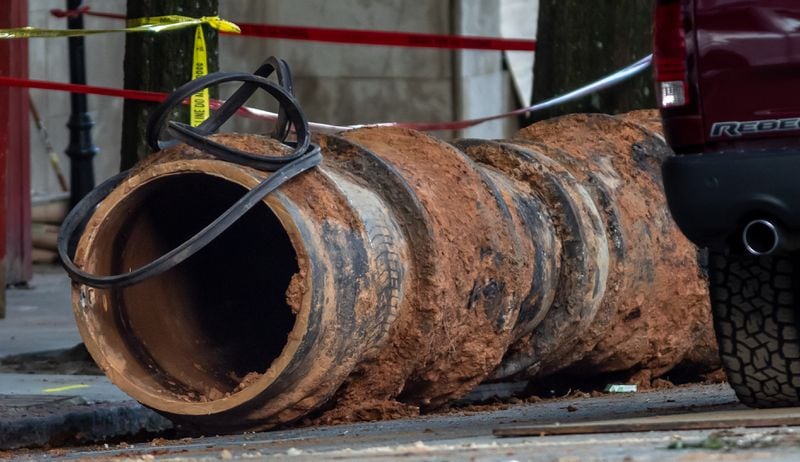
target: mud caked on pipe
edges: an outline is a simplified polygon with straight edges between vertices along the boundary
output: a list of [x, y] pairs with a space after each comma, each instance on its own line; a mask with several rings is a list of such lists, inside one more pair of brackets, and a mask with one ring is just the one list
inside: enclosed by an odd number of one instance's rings
[[[112, 381], [137, 400], [186, 425], [218, 431], [269, 428], [316, 412], [324, 422], [348, 418], [372, 419], [435, 408], [465, 394], [482, 381], [513, 377], [530, 379], [565, 370], [577, 374], [646, 370], [658, 375], [682, 363], [712, 367], [717, 363], [704, 283], [696, 262], [695, 251], [671, 222], [660, 187], [659, 163], [670, 152], [659, 135], [624, 117], [579, 115], [539, 123], [520, 132], [512, 141], [464, 140], [451, 145], [419, 132], [397, 128], [364, 128], [316, 138], [325, 159], [321, 165], [294, 178], [269, 195], [205, 249], [165, 273], [128, 287], [94, 288], [76, 282], [73, 292], [75, 316], [89, 351]], [[147, 159], [101, 202], [86, 225], [74, 255], [77, 266], [93, 274], [116, 274], [141, 266], [187, 239], [270, 175], [254, 168], [220, 160], [188, 145], [175, 145]], [[214, 135], [210, 140], [248, 153], [281, 153], [290, 150], [278, 141], [256, 135]]]

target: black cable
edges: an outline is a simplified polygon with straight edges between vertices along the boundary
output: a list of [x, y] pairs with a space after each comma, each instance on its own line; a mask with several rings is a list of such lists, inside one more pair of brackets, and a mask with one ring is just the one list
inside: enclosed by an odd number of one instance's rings
[[[97, 288], [126, 287], [158, 275], [178, 265], [209, 244], [272, 192], [295, 176], [318, 165], [322, 159], [319, 146], [311, 143], [307, 119], [294, 96], [290, 69], [282, 59], [270, 58], [253, 74], [241, 73], [214, 73], [184, 84], [167, 97], [151, 116], [147, 126], [147, 142], [155, 151], [182, 142], [226, 161], [273, 173], [247, 193], [211, 223], [179, 246], [151, 262], [128, 273], [108, 276], [92, 275], [79, 268], [73, 260], [79, 237], [96, 208], [128, 175], [129, 171], [123, 172], [109, 179], [92, 191], [72, 209], [63, 222], [58, 239], [58, 252], [65, 269], [74, 281]], [[264, 90], [277, 100], [280, 107], [277, 123], [272, 137], [294, 148], [290, 155], [281, 157], [269, 157], [228, 147], [209, 139], [258, 89]], [[212, 86], [233, 81], [244, 82], [237, 91], [216, 111], [198, 127], [167, 120], [174, 108], [192, 95]], [[297, 142], [289, 143], [284, 141], [293, 127]], [[277, 85], [266, 79], [275, 71], [278, 81]], [[165, 124], [169, 139], [162, 141]]]

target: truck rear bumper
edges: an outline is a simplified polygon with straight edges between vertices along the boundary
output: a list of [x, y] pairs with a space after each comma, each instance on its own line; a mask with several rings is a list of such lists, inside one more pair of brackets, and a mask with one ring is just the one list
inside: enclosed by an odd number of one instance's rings
[[727, 248], [737, 249], [741, 247], [739, 237], [745, 223], [753, 219], [768, 218], [777, 221], [790, 230], [800, 230], [800, 150], [795, 149], [783, 151], [768, 151], [683, 155], [670, 158], [663, 164], [663, 175], [667, 200], [674, 219], [685, 235], [697, 245], [721, 250]]

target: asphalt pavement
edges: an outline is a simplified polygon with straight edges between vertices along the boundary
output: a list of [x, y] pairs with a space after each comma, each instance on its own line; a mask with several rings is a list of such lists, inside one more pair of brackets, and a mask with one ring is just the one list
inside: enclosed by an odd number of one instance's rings
[[[552, 461], [565, 462], [588, 461], [797, 461], [800, 427], [740, 428], [724, 430], [679, 430], [576, 434], [572, 435], [499, 438], [494, 434], [497, 430], [535, 424], [565, 424], [613, 419], [623, 424], [634, 419], [656, 416], [689, 417], [753, 413], [739, 404], [731, 390], [724, 384], [711, 385], [695, 385], [651, 392], [600, 396], [574, 396], [538, 402], [459, 408], [442, 414], [402, 420], [333, 426], [300, 428], [269, 432], [207, 437], [161, 438], [144, 441], [120, 441], [110, 444], [46, 451], [38, 450], [14, 454], [21, 459], [64, 461], [82, 460], [183, 461], [250, 460], [322, 461], [338, 460], [375, 461]], [[767, 418], [779, 411], [758, 411]], [[797, 418], [800, 412], [790, 411]]]
[[[697, 421], [750, 415], [726, 384], [684, 386], [656, 391], [592, 396], [579, 393], [543, 401], [533, 400], [478, 406], [459, 406], [439, 414], [393, 421], [287, 429], [269, 432], [214, 436], [185, 435], [169, 431], [172, 424], [129, 398], [85, 363], [70, 305], [70, 285], [65, 275], [55, 267], [38, 268], [30, 288], [15, 288], [8, 291], [7, 319], [0, 320], [0, 451], [0, 457], [35, 460], [225, 460], [233, 459], [344, 460], [507, 460], [600, 461], [795, 460], [800, 443], [799, 411], [763, 411], [758, 415], [768, 428], [693, 429], [623, 432], [640, 418], [669, 416]], [[575, 435], [497, 437], [496, 432], [511, 428], [548, 425], [562, 425], [611, 420], [613, 433], [599, 433], [591, 428]], [[788, 412], [795, 420], [780, 421]]]

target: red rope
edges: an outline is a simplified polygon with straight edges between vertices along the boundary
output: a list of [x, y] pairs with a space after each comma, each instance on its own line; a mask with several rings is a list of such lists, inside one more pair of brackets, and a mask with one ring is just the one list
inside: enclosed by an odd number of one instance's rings
[[[536, 40], [510, 39], [490, 37], [466, 36], [364, 30], [255, 24], [249, 23], [236, 23], [241, 29], [241, 34], [231, 34], [243, 36], [347, 44], [424, 48], [524, 51], [532, 52], [536, 50]], [[76, 10], [51, 9], [51, 14], [57, 17], [71, 17], [83, 15], [126, 20], [125, 14], [97, 12], [91, 11], [89, 6], [84, 6]]]
[[[153, 102], [162, 102], [167, 95], [166, 93], [146, 91], [121, 89], [106, 87], [26, 79], [4, 76], [0, 76], [0, 86], [23, 88], [29, 88], [106, 96]], [[474, 121], [440, 122], [429, 123], [425, 122], [398, 123], [394, 125], [426, 131], [435, 130], [448, 130], [466, 128], [481, 122], [473, 120]], [[237, 111], [238, 115], [248, 118], [260, 120], [275, 120], [275, 117], [269, 117], [245, 106]], [[223, 102], [212, 99], [211, 104], [212, 109], [217, 109]], [[495, 116], [485, 120], [492, 120], [499, 117]]]
[[14, 77], [0, 76], [0, 86], [41, 89], [107, 96], [118, 97], [143, 101], [160, 102], [166, 97], [166, 93], [135, 90], [120, 89], [87, 85], [44, 81], [38, 80], [23, 79]]
[[125, 20], [127, 18], [125, 14], [113, 13], [97, 12], [91, 11], [90, 6], [83, 6], [76, 10], [71, 10], [51, 9], [50, 11], [51, 15], [61, 18], [68, 17], [75, 17], [81, 15]]
[[53, 16], [60, 18], [71, 18], [79, 16], [85, 14], [89, 14], [90, 6], [82, 6], [76, 10], [71, 10], [51, 9], [50, 12]]
[[381, 31], [290, 26], [267, 25], [244, 23], [236, 23], [241, 29], [241, 35], [246, 36], [346, 44], [371, 45], [429, 48], [525, 51], [536, 51], [536, 41], [532, 40], [430, 34]]

